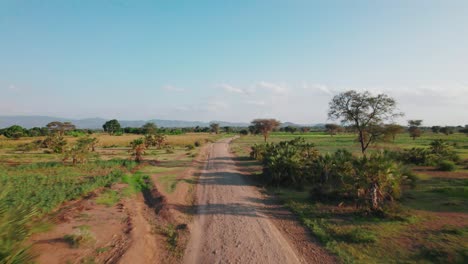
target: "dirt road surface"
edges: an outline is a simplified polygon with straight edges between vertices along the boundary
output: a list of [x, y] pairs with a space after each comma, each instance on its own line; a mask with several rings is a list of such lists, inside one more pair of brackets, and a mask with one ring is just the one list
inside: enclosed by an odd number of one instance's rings
[[191, 237], [185, 252], [184, 263], [310, 263], [310, 260], [305, 260], [275, 225], [270, 216], [262, 212], [265, 206], [264, 199], [255, 186], [248, 184], [244, 177], [239, 171], [229, 152], [229, 146], [230, 138], [214, 143], [211, 147], [206, 165], [200, 176], [196, 194], [197, 212], [191, 231]]

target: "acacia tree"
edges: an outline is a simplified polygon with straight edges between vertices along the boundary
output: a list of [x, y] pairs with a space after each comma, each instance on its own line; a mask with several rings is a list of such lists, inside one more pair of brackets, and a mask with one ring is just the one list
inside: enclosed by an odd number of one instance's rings
[[381, 129], [374, 129], [377, 127], [381, 127], [385, 121], [390, 120], [403, 114], [395, 112], [396, 110], [396, 101], [392, 98], [385, 94], [379, 94], [375, 96], [366, 91], [361, 93], [352, 90], [336, 95], [329, 104], [329, 108], [328, 117], [333, 120], [340, 120], [344, 124], [352, 124], [358, 133], [358, 140], [360, 144], [362, 153], [365, 154], [365, 152], [371, 143], [375, 141], [379, 135], [376, 133], [381, 133]]
[[121, 129], [121, 126], [117, 119], [113, 119], [108, 121], [103, 125], [103, 127], [104, 131], [109, 133], [109, 135], [113, 135], [113, 134]]
[[257, 132], [262, 134], [264, 138], [265, 143], [270, 133], [270, 132], [276, 129], [280, 126], [281, 122], [275, 119], [256, 119], [251, 122], [253, 127], [254, 127]]
[[48, 123], [46, 126], [51, 134], [59, 134], [57, 135], [62, 136], [66, 133], [64, 132], [72, 131], [76, 129], [76, 126], [74, 125], [70, 122], [63, 122], [55, 121]]
[[393, 142], [394, 140], [395, 142], [396, 135], [403, 132], [404, 131], [403, 127], [397, 124], [389, 124], [384, 127], [384, 132], [383, 130], [384, 135], [384, 139], [387, 140], [391, 138]]
[[412, 137], [414, 141], [416, 137], [420, 137], [422, 133], [422, 130], [419, 128], [422, 124], [422, 120], [408, 120], [408, 124], [409, 128], [408, 131], [411, 137]]
[[216, 134], [218, 134], [220, 129], [220, 127], [219, 123], [212, 123], [210, 124], [211, 132], [212, 132]]

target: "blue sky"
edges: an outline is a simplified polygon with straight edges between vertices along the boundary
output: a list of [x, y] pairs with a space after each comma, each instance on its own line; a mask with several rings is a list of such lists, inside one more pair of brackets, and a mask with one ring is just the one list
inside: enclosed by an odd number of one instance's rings
[[397, 99], [406, 119], [424, 119], [426, 124], [468, 125], [468, 1], [273, 1], [20, 1], [0, 0], [0, 115], [50, 115], [76, 118], [95, 117], [130, 119], [161, 119], [248, 121], [257, 117], [274, 117], [284, 121], [303, 123], [325, 122], [328, 103], [334, 94], [349, 89], [384, 92]]

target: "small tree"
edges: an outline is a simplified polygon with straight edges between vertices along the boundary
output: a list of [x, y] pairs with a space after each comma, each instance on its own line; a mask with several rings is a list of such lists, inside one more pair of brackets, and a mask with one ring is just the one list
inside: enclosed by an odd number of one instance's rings
[[396, 135], [403, 132], [404, 131], [403, 127], [397, 124], [389, 124], [384, 127], [384, 132], [383, 130], [384, 135], [384, 139], [387, 140], [392, 139], [392, 141], [395, 141]]
[[72, 159], [72, 164], [75, 165], [78, 163], [85, 163], [89, 159], [91, 150], [94, 151], [94, 144], [97, 143], [97, 139], [88, 137], [86, 138], [82, 138], [77, 141], [73, 146], [67, 149], [64, 153], [63, 162], [67, 161], [68, 159]]
[[270, 133], [270, 132], [276, 129], [280, 126], [281, 122], [275, 119], [256, 119], [251, 122], [256, 131], [257, 131], [263, 135], [264, 139], [265, 143]]
[[414, 141], [416, 137], [420, 137], [422, 134], [422, 130], [419, 128], [422, 124], [422, 120], [408, 120], [408, 124], [409, 128], [408, 131], [411, 137], [412, 137]]
[[340, 120], [344, 124], [353, 124], [358, 134], [358, 140], [360, 144], [362, 153], [364, 154], [369, 145], [377, 139], [378, 135], [372, 133], [379, 130], [371, 129], [380, 126], [384, 121], [391, 120], [396, 117], [402, 115], [402, 113], [396, 113], [396, 101], [385, 94], [379, 94], [374, 96], [368, 92], [364, 92], [360, 93], [352, 90], [336, 95], [329, 104], [329, 108], [328, 117], [333, 120]]
[[343, 129], [339, 126], [339, 125], [331, 123], [329, 124], [325, 124], [325, 131], [332, 136], [335, 135]]
[[134, 140], [130, 143], [131, 148], [129, 151], [136, 162], [140, 162], [143, 160], [143, 156], [145, 153], [146, 148], [145, 143], [143, 138], [139, 138]]
[[108, 121], [103, 125], [103, 127], [104, 131], [108, 133], [110, 134], [108, 135], [112, 135], [121, 129], [121, 126], [117, 119], [113, 119]]
[[224, 129], [225, 133], [231, 133], [232, 131], [232, 127], [228, 126], [226, 126], [222, 129]]
[[144, 134], [148, 134], [152, 135], [157, 133], [157, 128], [156, 124], [152, 122], [149, 122], [144, 125], [143, 125], [141, 129], [143, 133]]
[[57, 133], [47, 136], [42, 142], [42, 146], [51, 150], [55, 153], [63, 153], [67, 144], [67, 142], [64, 138], [63, 136], [58, 133]]
[[217, 134], [218, 134], [220, 129], [219, 123], [212, 123], [210, 124], [211, 132]]

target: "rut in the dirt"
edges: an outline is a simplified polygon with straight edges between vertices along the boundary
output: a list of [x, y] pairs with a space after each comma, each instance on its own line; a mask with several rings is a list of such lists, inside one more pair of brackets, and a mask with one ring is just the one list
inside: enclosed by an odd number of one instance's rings
[[265, 206], [262, 196], [254, 186], [248, 184], [238, 170], [228, 150], [229, 140], [223, 140], [212, 145], [207, 163], [199, 179], [199, 184], [197, 188], [197, 212], [192, 229], [192, 235], [186, 250], [184, 258], [184, 263], [302, 263], [306, 262], [276, 227], [271, 220], [262, 210]]

